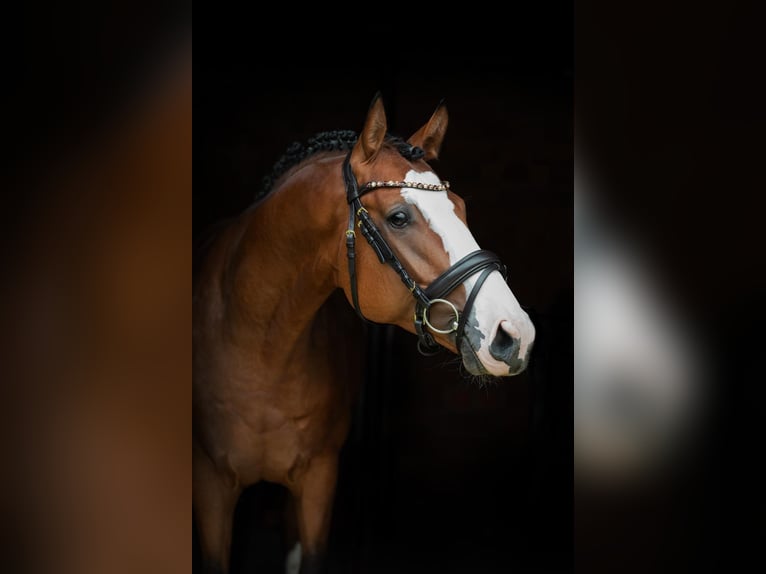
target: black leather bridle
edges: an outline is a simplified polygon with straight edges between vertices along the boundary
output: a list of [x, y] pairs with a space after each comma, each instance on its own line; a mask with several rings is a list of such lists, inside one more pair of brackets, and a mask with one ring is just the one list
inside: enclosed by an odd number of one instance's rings
[[[463, 257], [435, 279], [427, 288], [421, 289], [405, 269], [381, 234], [361, 202], [361, 197], [368, 192], [381, 188], [403, 187], [433, 191], [444, 191], [450, 188], [448, 182], [435, 185], [401, 181], [371, 181], [360, 187], [351, 167], [349, 151], [344, 161], [342, 169], [349, 207], [349, 220], [346, 232], [346, 242], [351, 294], [354, 307], [358, 315], [367, 322], [359, 305], [356, 274], [355, 232], [354, 223], [358, 220], [358, 227], [382, 263], [387, 263], [393, 268], [415, 299], [414, 327], [418, 337], [417, 349], [424, 355], [433, 355], [441, 348], [428, 329], [436, 333], [445, 334], [455, 333], [456, 347], [459, 353], [467, 319], [481, 287], [491, 273], [497, 269], [507, 279], [506, 268], [497, 255], [487, 250], [477, 250]], [[470, 277], [478, 272], [482, 272], [466, 300], [462, 313], [445, 297]], [[442, 303], [451, 307], [455, 317], [448, 329], [439, 329], [433, 326], [429, 319], [429, 309], [436, 303]]]

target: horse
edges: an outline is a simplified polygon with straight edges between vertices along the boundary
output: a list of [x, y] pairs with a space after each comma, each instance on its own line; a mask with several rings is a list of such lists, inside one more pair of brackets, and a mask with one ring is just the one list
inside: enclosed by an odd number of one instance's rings
[[389, 133], [382, 96], [374, 95], [359, 133], [343, 130], [318, 133], [304, 144], [293, 144], [275, 165], [254, 203], [222, 227], [208, 244], [193, 284], [193, 508], [205, 572], [228, 571], [233, 513], [243, 489], [263, 480], [285, 486], [293, 498], [301, 554], [300, 573], [323, 572], [326, 552], [338, 471], [338, 456], [350, 429], [351, 413], [361, 379], [359, 343], [367, 323], [395, 325], [415, 335], [420, 353], [431, 354], [443, 349], [460, 356], [469, 374], [501, 378], [517, 375], [527, 368], [536, 328], [508, 286], [506, 267], [493, 252], [479, 248], [467, 224], [465, 203], [430, 166], [438, 157], [448, 125], [447, 105], [442, 100], [426, 122], [407, 139]]

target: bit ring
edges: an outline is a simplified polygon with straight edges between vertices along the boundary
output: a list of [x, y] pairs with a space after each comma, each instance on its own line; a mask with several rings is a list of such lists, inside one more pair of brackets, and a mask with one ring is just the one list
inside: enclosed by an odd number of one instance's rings
[[[457, 331], [460, 317], [459, 312], [453, 303], [445, 299], [441, 299], [437, 298], [430, 301], [423, 313], [423, 318], [425, 323], [433, 332], [441, 334], [448, 334]], [[450, 329], [439, 329], [432, 325], [428, 317], [431, 306], [436, 303], [443, 303], [451, 307], [455, 317]]]

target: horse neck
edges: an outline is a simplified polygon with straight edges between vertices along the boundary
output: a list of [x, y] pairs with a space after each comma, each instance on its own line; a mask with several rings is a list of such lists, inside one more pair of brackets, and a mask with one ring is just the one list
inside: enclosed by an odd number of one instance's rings
[[[277, 354], [281, 352], [287, 357], [295, 357], [301, 344], [306, 345], [310, 341], [311, 327], [318, 310], [337, 286], [337, 261], [343, 234], [345, 202], [339, 161], [332, 162], [337, 173], [337, 183], [332, 175], [330, 162], [305, 165], [286, 179], [257, 207], [243, 214], [243, 232], [229, 265], [230, 287], [228, 301], [229, 319], [240, 342], [264, 351], [264, 357], [271, 361], [279, 360]], [[266, 340], [279, 343], [263, 345]]]

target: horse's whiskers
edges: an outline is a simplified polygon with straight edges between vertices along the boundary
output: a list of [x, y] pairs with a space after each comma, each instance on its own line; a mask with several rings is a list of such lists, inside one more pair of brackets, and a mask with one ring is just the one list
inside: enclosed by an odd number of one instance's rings
[[478, 375], [470, 373], [464, 367], [461, 361], [460, 373], [463, 379], [467, 380], [470, 385], [474, 385], [483, 390], [487, 390], [491, 387], [495, 387], [499, 384], [500, 378], [489, 374], [482, 374]]

